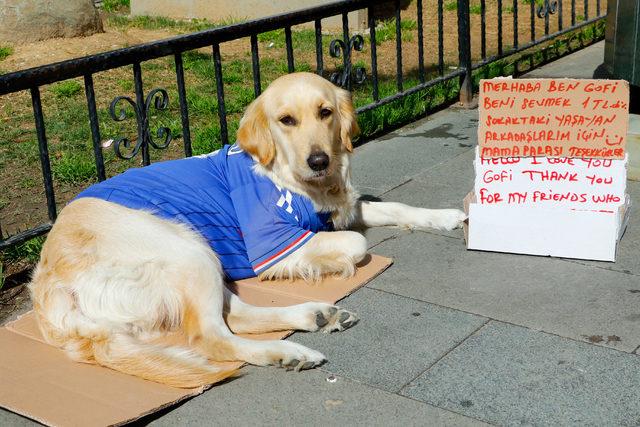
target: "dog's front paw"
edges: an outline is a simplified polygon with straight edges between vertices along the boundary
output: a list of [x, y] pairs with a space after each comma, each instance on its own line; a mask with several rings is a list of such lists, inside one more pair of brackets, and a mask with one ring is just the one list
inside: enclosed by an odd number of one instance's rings
[[293, 307], [289, 309], [289, 315], [293, 317], [292, 323], [297, 325], [296, 329], [312, 332], [321, 332], [328, 333], [336, 331], [342, 331], [355, 325], [359, 320], [356, 314], [336, 306], [324, 303], [309, 302]]
[[432, 221], [432, 228], [443, 230], [451, 230], [462, 227], [464, 221], [466, 220], [467, 216], [465, 213], [457, 209], [443, 209], [439, 210], [434, 210], [434, 217]]
[[463, 222], [467, 217], [465, 213], [456, 209], [433, 209], [409, 208], [405, 218], [406, 223], [399, 223], [400, 226], [410, 229], [427, 229], [450, 230], [461, 227]]
[[318, 311], [316, 314], [316, 324], [318, 327], [318, 331], [329, 333], [336, 331], [342, 331], [351, 327], [357, 323], [359, 319], [356, 314], [341, 308], [332, 306], [325, 311]]

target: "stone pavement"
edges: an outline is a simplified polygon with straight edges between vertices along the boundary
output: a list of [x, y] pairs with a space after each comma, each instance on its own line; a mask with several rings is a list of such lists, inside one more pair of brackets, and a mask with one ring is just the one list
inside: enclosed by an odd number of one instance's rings
[[[329, 361], [318, 369], [297, 373], [274, 368], [245, 367], [242, 377], [222, 385], [148, 420], [157, 426], [182, 425], [484, 425], [640, 425], [640, 216], [633, 213], [620, 245], [617, 263], [597, 262], [469, 251], [465, 248], [461, 229], [450, 232], [411, 232], [394, 229], [375, 229], [367, 232], [372, 252], [395, 258], [393, 267], [339, 304], [360, 314], [361, 322], [349, 331], [329, 335], [296, 333], [290, 339], [323, 352]], [[354, 160], [354, 180], [363, 194], [386, 200], [433, 208], [459, 207], [473, 183], [473, 147], [476, 143], [477, 110], [450, 108], [358, 148]], [[598, 65], [602, 57], [602, 44], [581, 52], [581, 63], [572, 55], [562, 60], [572, 64], [554, 63], [539, 71], [555, 77], [554, 69], [583, 71], [585, 67]], [[0, 423], [29, 423], [14, 415], [0, 412]], [[640, 201], [640, 182], [627, 183], [633, 201]]]

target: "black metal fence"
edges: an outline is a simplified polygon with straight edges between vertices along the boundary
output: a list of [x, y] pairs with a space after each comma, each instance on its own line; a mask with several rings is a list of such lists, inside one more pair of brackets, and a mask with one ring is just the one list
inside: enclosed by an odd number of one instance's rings
[[[30, 91], [49, 221], [9, 236], [0, 231], [0, 250], [48, 232], [56, 218], [57, 210], [40, 88], [45, 85], [77, 77], [83, 78], [86, 98], [86, 110], [91, 132], [97, 179], [104, 180], [106, 176], [101, 133], [93, 77], [96, 73], [125, 66], [132, 66], [135, 97], [118, 96], [108, 106], [112, 119], [117, 121], [125, 119], [124, 107], [128, 104], [134, 111], [137, 124], [137, 136], [134, 142], [124, 137], [114, 139], [113, 147], [120, 159], [130, 159], [140, 155], [144, 165], [150, 164], [150, 149], [164, 149], [173, 141], [169, 128], [162, 127], [154, 133], [150, 131], [149, 120], [152, 109], [165, 109], [168, 104], [168, 95], [165, 89], [157, 88], [144, 93], [141, 63], [159, 58], [173, 56], [185, 156], [192, 156], [191, 130], [183, 61], [183, 52], [209, 47], [214, 68], [215, 86], [222, 143], [229, 143], [224, 85], [222, 76], [223, 64], [220, 45], [247, 36], [250, 40], [254, 96], [261, 94], [260, 61], [258, 35], [273, 30], [284, 29], [287, 72], [295, 71], [295, 58], [292, 39], [292, 27], [301, 24], [312, 24], [315, 31], [316, 73], [327, 75], [324, 63], [325, 48], [331, 57], [342, 58], [342, 67], [329, 76], [332, 81], [348, 89], [368, 79], [370, 83], [372, 101], [357, 108], [358, 113], [366, 112], [425, 90], [446, 81], [459, 80], [461, 102], [469, 102], [473, 96], [472, 75], [474, 70], [602, 19], [604, 15], [600, 9], [600, 1], [596, 0], [596, 10], [591, 13], [588, 0], [580, 7], [582, 16], [576, 17], [576, 0], [532, 0], [479, 0], [471, 14], [469, 0], [434, 1], [435, 10], [425, 10], [424, 0], [415, 0], [410, 6], [417, 12], [417, 73], [418, 83], [409, 88], [405, 88], [403, 56], [406, 52], [403, 48], [400, 1], [344, 0], [312, 8], [218, 28], [6, 74], [0, 76], [0, 96], [22, 91]], [[381, 97], [379, 88], [376, 11], [390, 2], [393, 8], [392, 20], [395, 24], [395, 79], [396, 93]], [[445, 64], [443, 8], [457, 8], [458, 65]], [[425, 20], [437, 26], [437, 60], [435, 75], [425, 70], [424, 29]], [[333, 40], [327, 47], [323, 42], [322, 18], [342, 16], [342, 39]], [[349, 32], [349, 12], [363, 9], [368, 11], [368, 38]], [[487, 4], [497, 7], [497, 51], [487, 52]], [[367, 39], [369, 43], [369, 71], [352, 63], [352, 53], [361, 51]], [[472, 62], [472, 44], [477, 41], [472, 36], [471, 22], [479, 20], [480, 24], [480, 54]], [[514, 41], [509, 47], [504, 44], [506, 21], [502, 10], [508, 2]], [[524, 33], [518, 21], [522, 16], [521, 8], [529, 8], [529, 34]], [[544, 34], [536, 34], [537, 20], [544, 21]], [[554, 19], [554, 31], [549, 30]], [[570, 10], [570, 17], [562, 16]]]

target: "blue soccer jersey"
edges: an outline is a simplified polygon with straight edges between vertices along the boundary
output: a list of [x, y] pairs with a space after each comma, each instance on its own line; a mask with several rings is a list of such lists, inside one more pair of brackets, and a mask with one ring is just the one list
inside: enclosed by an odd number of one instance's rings
[[146, 167], [133, 169], [90, 187], [79, 194], [76, 198], [91, 197], [109, 201], [134, 209], [141, 209], [163, 218], [186, 224], [205, 238], [220, 260], [226, 276], [233, 281], [259, 274], [304, 245], [317, 231], [328, 231], [332, 229], [329, 213], [316, 212], [311, 201], [306, 197], [277, 186], [269, 179], [253, 172], [254, 160], [237, 146], [227, 146], [209, 155], [156, 163]]

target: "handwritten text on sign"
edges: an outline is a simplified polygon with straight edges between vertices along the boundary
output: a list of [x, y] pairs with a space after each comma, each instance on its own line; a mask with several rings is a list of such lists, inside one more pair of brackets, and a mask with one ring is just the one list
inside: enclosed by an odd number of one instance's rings
[[539, 156], [593, 158], [624, 158], [628, 119], [629, 84], [622, 80], [533, 79], [514, 79], [501, 78], [480, 81], [479, 120], [478, 138], [482, 158]]
[[477, 149], [475, 163], [476, 174], [475, 189], [476, 199], [479, 204], [498, 205], [524, 205], [563, 206], [584, 210], [616, 210], [625, 200], [626, 178], [626, 160], [531, 157], [527, 158], [480, 158]]

